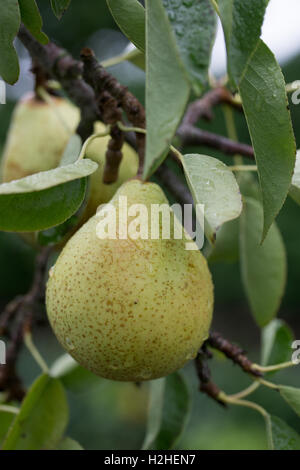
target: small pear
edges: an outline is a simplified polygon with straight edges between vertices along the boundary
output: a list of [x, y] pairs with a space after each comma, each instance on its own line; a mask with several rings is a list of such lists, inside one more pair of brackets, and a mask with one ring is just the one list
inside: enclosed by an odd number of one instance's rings
[[[109, 379], [123, 381], [145, 381], [165, 376], [182, 367], [186, 362], [195, 357], [204, 340], [208, 337], [213, 307], [213, 286], [210, 273], [205, 259], [199, 250], [186, 250], [186, 240], [193, 244], [187, 234], [182, 238], [174, 237], [175, 229], [171, 231], [169, 239], [163, 233], [162, 218], [157, 223], [151, 215], [152, 208], [165, 203], [173, 226], [183, 228], [170, 208], [164, 193], [157, 184], [145, 183], [135, 179], [124, 183], [107, 206], [103, 208], [93, 217], [69, 240], [51, 271], [47, 285], [46, 302], [49, 320], [58, 339], [65, 349], [83, 366], [98, 375]], [[145, 209], [149, 238], [138, 238], [133, 229], [139, 226], [138, 217], [130, 211], [138, 207]], [[104, 220], [114, 220], [115, 214], [117, 222], [122, 217], [123, 222], [117, 223], [116, 237], [101, 235]], [[124, 222], [124, 204], [125, 199], [128, 209], [127, 228]]]
[[[22, 99], [15, 108], [7, 139], [2, 158], [2, 182], [8, 182], [19, 179], [32, 174], [52, 169], [58, 166], [65, 148], [71, 135], [75, 130], [79, 122], [80, 116], [79, 110], [73, 105], [65, 99], [58, 97], [52, 97], [52, 106], [41, 100], [36, 99], [31, 93]], [[66, 128], [63, 123], [68, 127]]]
[[[119, 169], [118, 179], [115, 183], [109, 184], [104, 184], [102, 180], [106, 158], [105, 156], [109, 141], [111, 137], [110, 136], [106, 136], [95, 139], [88, 147], [85, 156], [99, 164], [97, 171], [90, 176], [90, 194], [84, 214], [84, 220], [87, 220], [96, 213], [98, 207], [102, 204], [109, 202], [119, 187], [126, 181], [137, 175], [139, 161], [136, 151], [125, 142], [122, 148], [123, 157]], [[105, 127], [103, 123], [97, 122], [94, 128], [94, 133], [100, 133], [104, 131]]]

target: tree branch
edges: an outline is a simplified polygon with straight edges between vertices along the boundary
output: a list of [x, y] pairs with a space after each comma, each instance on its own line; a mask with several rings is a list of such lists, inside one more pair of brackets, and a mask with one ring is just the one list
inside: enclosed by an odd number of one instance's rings
[[223, 401], [219, 399], [219, 396], [221, 391], [217, 385], [211, 380], [211, 375], [210, 370], [206, 361], [211, 358], [211, 354], [209, 352], [206, 348], [206, 344], [204, 344], [200, 350], [194, 362], [196, 370], [200, 383], [199, 390], [207, 395], [214, 400], [219, 404], [223, 406], [227, 406]]
[[7, 349], [6, 362], [0, 369], [0, 390], [8, 392], [8, 401], [13, 399], [20, 400], [24, 397], [25, 392], [21, 382], [16, 372], [16, 363], [19, 351], [23, 343], [23, 339], [26, 332], [31, 330], [35, 311], [37, 306], [44, 296], [45, 286], [44, 287], [45, 273], [48, 259], [51, 249], [47, 247], [41, 250], [36, 260], [36, 266], [34, 279], [31, 287], [27, 294], [18, 297], [7, 305], [1, 315], [0, 330], [0, 334], [6, 336], [9, 340], [9, 345]]
[[[118, 102], [125, 112], [129, 121], [133, 124], [134, 127], [145, 128], [146, 124], [145, 111], [143, 107], [136, 97], [132, 93], [128, 91], [128, 88], [122, 85], [110, 74], [105, 70], [97, 60], [92, 50], [88, 48], [84, 48], [81, 53], [81, 58], [84, 64], [83, 76], [87, 83], [94, 89], [96, 96], [100, 96], [104, 89], [109, 92]], [[145, 135], [136, 132], [137, 146], [140, 162], [138, 175], [141, 175], [143, 169], [145, 149]]]
[[252, 147], [246, 144], [240, 143], [219, 135], [206, 131], [190, 125], [181, 125], [177, 132], [177, 134], [181, 140], [183, 146], [190, 145], [204, 145], [221, 151], [225, 154], [232, 155], [238, 154], [249, 158], [253, 160], [254, 158], [254, 152]]
[[231, 343], [227, 340], [222, 337], [218, 332], [212, 332], [207, 340], [207, 344], [216, 349], [220, 351], [228, 358], [241, 367], [245, 372], [257, 377], [261, 377], [264, 375], [255, 368], [253, 363], [248, 359], [243, 350], [239, 347]]
[[199, 119], [203, 118], [209, 120], [213, 119], [213, 107], [219, 104], [228, 104], [242, 111], [242, 106], [235, 102], [231, 93], [224, 87], [220, 86], [213, 89], [208, 92], [201, 98], [191, 103], [188, 107], [182, 122], [182, 126], [194, 126]]
[[81, 121], [78, 127], [77, 132], [84, 141], [93, 133], [94, 122], [100, 118], [96, 104], [94, 92], [90, 86], [81, 78], [82, 70], [82, 63], [73, 59], [74, 58], [63, 49], [50, 42], [46, 45], [42, 45], [37, 41], [33, 37], [22, 24], [18, 36], [29, 52], [34, 62], [39, 64], [51, 77], [61, 83], [62, 86], [69, 96], [81, 110]]

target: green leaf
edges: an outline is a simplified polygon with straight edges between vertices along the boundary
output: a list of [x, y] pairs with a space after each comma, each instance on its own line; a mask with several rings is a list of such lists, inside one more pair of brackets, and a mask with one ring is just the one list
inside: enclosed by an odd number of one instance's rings
[[75, 214], [64, 222], [64, 223], [48, 229], [38, 232], [37, 238], [39, 245], [44, 246], [55, 245], [63, 241], [64, 239], [71, 231], [74, 228], [78, 225], [80, 218], [77, 214]]
[[235, 263], [239, 258], [239, 222], [236, 218], [235, 220], [227, 222], [223, 225], [217, 233], [215, 246], [209, 255], [208, 258], [209, 263], [216, 263], [220, 262], [225, 263]]
[[13, 45], [13, 41], [18, 33], [20, 27], [21, 19], [18, 1], [16, 0], [1, 0], [0, 30], [0, 75], [8, 84], [13, 84], [19, 79], [19, 63], [16, 51]]
[[262, 331], [262, 365], [272, 365], [282, 363], [290, 360], [291, 354], [291, 347], [293, 340], [293, 334], [291, 330], [285, 322], [279, 319], [273, 319]]
[[19, 0], [19, 4], [21, 16], [21, 20], [27, 28], [33, 35], [41, 44], [47, 44], [49, 41], [48, 37], [42, 31], [43, 24], [41, 16], [37, 5], [35, 0]]
[[173, 448], [178, 441], [186, 424], [189, 412], [189, 403], [190, 399], [187, 387], [182, 375], [177, 372], [165, 378], [156, 380], [151, 382], [150, 387], [150, 393], [149, 414], [147, 430], [143, 446], [143, 449], [167, 450]]
[[242, 208], [242, 200], [238, 185], [233, 174], [222, 161], [209, 156], [193, 154], [183, 156], [183, 166], [189, 187], [192, 193], [195, 204], [204, 204], [205, 230], [205, 234], [211, 243], [215, 243], [216, 234], [217, 230], [227, 221], [237, 218], [241, 214]]
[[210, 62], [210, 58], [216, 32], [216, 16], [213, 8], [209, 0], [162, 0], [175, 36], [178, 51], [187, 74], [196, 94], [200, 95], [203, 91], [206, 85], [208, 76], [208, 69]]
[[165, 10], [162, 4], [162, 0], [147, 0], [146, 5], [146, 39], [147, 43], [146, 58], [146, 105], [147, 127], [146, 152], [143, 178], [147, 179], [162, 162], [166, 155], [189, 98], [190, 86], [177, 51], [175, 39]]
[[72, 216], [79, 208], [84, 200], [86, 188], [86, 177], [57, 186], [36, 192], [4, 195], [0, 195], [0, 230], [16, 232], [28, 232], [44, 230], [62, 223]]
[[84, 450], [82, 446], [76, 441], [68, 437], [65, 437], [59, 444], [56, 450]]
[[227, 54], [228, 73], [230, 78], [234, 84], [238, 84], [244, 73], [247, 65], [259, 41], [266, 8], [268, 4], [269, 0], [251, 0], [251, 2], [245, 2], [245, 0], [219, 0], [218, 5], [226, 42]]
[[4, 450], [38, 450], [53, 449], [61, 439], [68, 422], [68, 407], [64, 390], [59, 380], [53, 379], [46, 375], [41, 375], [34, 383], [28, 392], [23, 402], [19, 413], [16, 417], [9, 431], [2, 448]]
[[278, 450], [300, 450], [300, 435], [283, 421], [279, 418], [275, 416], [271, 416], [271, 427], [268, 431], [269, 435], [269, 439], [273, 444], [271, 449]]
[[22, 179], [0, 185], [0, 230], [6, 231], [23, 232], [28, 232], [44, 230], [62, 223], [71, 217], [80, 207], [84, 199], [86, 188], [86, 176], [94, 172], [97, 167], [96, 163], [87, 159], [73, 164], [29, 176]]
[[5, 412], [0, 412], [0, 450], [3, 441], [6, 436], [9, 429], [14, 419], [15, 419], [15, 415], [13, 413]]
[[82, 367], [68, 354], [64, 354], [55, 361], [52, 366], [50, 372], [51, 376], [59, 379], [68, 390], [75, 392], [79, 392], [83, 391], [87, 389], [91, 386], [95, 384], [99, 384], [101, 380], [99, 377], [87, 370]]
[[279, 388], [281, 396], [282, 396], [285, 401], [286, 401], [299, 417], [300, 417], [300, 389], [298, 388], [291, 387], [287, 386], [280, 386]]
[[52, 9], [55, 14], [59, 20], [60, 20], [65, 12], [68, 8], [71, 2], [71, 0], [51, 0], [51, 3]]
[[73, 134], [69, 140], [69, 141], [64, 152], [59, 166], [65, 166], [76, 162], [80, 154], [80, 153], [82, 146], [82, 141], [81, 137], [77, 134]]
[[84, 159], [71, 164], [56, 168], [55, 169], [38, 173], [7, 183], [0, 184], [0, 195], [6, 195], [30, 193], [52, 188], [61, 184], [76, 180], [77, 179], [88, 176], [96, 171], [98, 167], [97, 163], [88, 159]]
[[300, 205], [300, 151], [298, 150], [296, 154], [296, 160], [293, 178], [292, 179], [292, 184], [290, 188], [289, 193], [290, 197], [292, 197], [296, 203]]
[[264, 215], [263, 238], [265, 237], [270, 227], [281, 208], [285, 200], [290, 187], [295, 163], [295, 143], [283, 76], [280, 68], [273, 54], [261, 40], [259, 45], [251, 59], [239, 88], [257, 163], [263, 202]]
[[250, 198], [246, 198], [244, 204], [244, 209], [240, 221], [240, 255], [241, 269], [243, 281], [252, 312], [257, 323], [261, 328], [269, 323], [277, 313], [279, 308], [284, 291], [286, 280], [286, 258], [285, 249], [280, 232], [275, 224], [273, 224], [263, 244], [260, 244], [260, 235], [263, 222], [263, 213], [261, 205], [258, 201]]
[[136, 0], [107, 0], [107, 3], [113, 17], [121, 30], [130, 41], [139, 49], [144, 52], [145, 50], [145, 10], [143, 6]]

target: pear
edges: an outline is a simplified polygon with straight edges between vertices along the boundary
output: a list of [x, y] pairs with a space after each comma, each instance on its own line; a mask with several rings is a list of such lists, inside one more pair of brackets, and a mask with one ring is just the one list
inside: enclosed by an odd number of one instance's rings
[[[119, 169], [118, 179], [115, 183], [109, 184], [104, 184], [102, 180], [106, 158], [106, 152], [110, 138], [110, 136], [107, 136], [98, 138], [91, 142], [86, 151], [85, 157], [90, 159], [98, 163], [98, 170], [90, 176], [90, 193], [85, 211], [83, 217], [84, 221], [88, 220], [91, 216], [95, 215], [98, 207], [103, 204], [109, 202], [119, 187], [126, 181], [137, 175], [139, 161], [136, 151], [125, 142], [122, 149], [123, 157]], [[94, 127], [94, 133], [100, 133], [104, 131], [105, 127], [103, 123], [97, 122]]]
[[[153, 205], [166, 204], [171, 222], [177, 230], [182, 227], [169, 205], [164, 193], [158, 185], [133, 179], [123, 184], [108, 205], [99, 210], [68, 242], [51, 270], [47, 284], [46, 301], [48, 316], [53, 329], [62, 346], [83, 366], [101, 377], [122, 381], [145, 381], [165, 376], [180, 368], [188, 361], [194, 357], [208, 335], [212, 318], [213, 300], [213, 286], [210, 273], [205, 259], [199, 250], [186, 250], [186, 240], [193, 244], [186, 232], [180, 240], [173, 229], [169, 238], [164, 235], [162, 221], [157, 222], [150, 216]], [[112, 230], [109, 237], [102, 233], [103, 223], [117, 216], [117, 221], [124, 210], [122, 204], [126, 199], [128, 208], [140, 203], [147, 211], [148, 233], [157, 233], [157, 237], [139, 238], [131, 227], [138, 226], [138, 218], [128, 212], [127, 229], [123, 221], [118, 223], [114, 239]]]
[[52, 97], [52, 106], [41, 100], [37, 100], [32, 93], [22, 99], [15, 108], [3, 154], [2, 165], [2, 182], [8, 182], [19, 179], [32, 174], [52, 169], [58, 166], [65, 148], [71, 135], [75, 130], [79, 122], [80, 116], [79, 110], [73, 105], [65, 99], [58, 97]]

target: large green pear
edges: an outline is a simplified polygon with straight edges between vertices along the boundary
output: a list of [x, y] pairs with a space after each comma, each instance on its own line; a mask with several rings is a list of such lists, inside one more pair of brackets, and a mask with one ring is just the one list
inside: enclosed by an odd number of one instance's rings
[[[96, 213], [97, 209], [101, 204], [109, 202], [119, 187], [126, 181], [137, 175], [139, 161], [136, 151], [125, 142], [122, 149], [123, 157], [119, 169], [118, 179], [115, 183], [109, 184], [104, 184], [102, 180], [106, 158], [106, 152], [110, 138], [110, 136], [106, 136], [98, 138], [91, 142], [86, 151], [85, 156], [98, 163], [98, 170], [90, 176], [90, 193], [84, 215], [84, 220], [87, 220]], [[94, 133], [100, 133], [104, 131], [105, 127], [103, 123], [97, 122], [94, 128]]]
[[[199, 250], [186, 250], [186, 240], [193, 244], [187, 234], [180, 240], [172, 228], [169, 239], [163, 229], [162, 218], [151, 217], [152, 208], [165, 204], [170, 217], [171, 226], [183, 228], [171, 209], [160, 186], [135, 179], [123, 184], [108, 205], [99, 210], [67, 243], [50, 273], [47, 286], [46, 301], [49, 320], [58, 339], [65, 349], [83, 366], [100, 376], [110, 379], [124, 381], [143, 381], [165, 376], [180, 368], [188, 361], [194, 357], [208, 335], [212, 317], [213, 301], [213, 287], [210, 273], [205, 259]], [[144, 229], [146, 220], [149, 234], [155, 234], [150, 238], [145, 238], [145, 229], [141, 238], [137, 238], [143, 222]], [[141, 221], [140, 216], [130, 211], [141, 206], [148, 216]], [[114, 220], [115, 215], [118, 222], [115, 233], [103, 224]], [[128, 220], [124, 223], [124, 199], [128, 208]]]
[[8, 182], [19, 179], [32, 174], [52, 169], [58, 166], [65, 148], [71, 135], [75, 130], [79, 122], [80, 116], [79, 110], [73, 105], [65, 99], [58, 97], [51, 97], [52, 105], [37, 99], [31, 94], [27, 95], [19, 102], [14, 111], [2, 158], [2, 182]]

